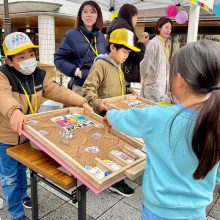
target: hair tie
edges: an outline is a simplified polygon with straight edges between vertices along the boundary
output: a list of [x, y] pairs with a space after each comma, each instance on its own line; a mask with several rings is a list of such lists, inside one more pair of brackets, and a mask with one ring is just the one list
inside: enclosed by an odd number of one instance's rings
[[211, 93], [213, 91], [219, 90], [218, 92], [220, 93], [220, 86], [213, 86], [215, 87], [211, 87], [210, 89]]

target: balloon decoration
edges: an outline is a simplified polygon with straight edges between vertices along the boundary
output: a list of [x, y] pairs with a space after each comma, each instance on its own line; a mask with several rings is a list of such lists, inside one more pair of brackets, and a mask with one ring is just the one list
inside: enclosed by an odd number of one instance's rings
[[214, 11], [214, 12], [216, 16], [220, 16], [220, 3], [219, 3], [215, 6]]
[[188, 15], [186, 11], [179, 11], [176, 16], [175, 19], [178, 24], [184, 24], [188, 19]]
[[[177, 6], [181, 6], [179, 5], [170, 5], [166, 8], [166, 12], [165, 10], [167, 16], [171, 18], [175, 18], [175, 19], [178, 24], [182, 24], [186, 22], [188, 19], [188, 15], [186, 11], [179, 10]], [[218, 11], [220, 17], [220, 3], [219, 6]]]
[[171, 5], [167, 7], [166, 10], [166, 15], [169, 17], [173, 17], [173, 18], [177, 15], [178, 11], [178, 9], [175, 5]]

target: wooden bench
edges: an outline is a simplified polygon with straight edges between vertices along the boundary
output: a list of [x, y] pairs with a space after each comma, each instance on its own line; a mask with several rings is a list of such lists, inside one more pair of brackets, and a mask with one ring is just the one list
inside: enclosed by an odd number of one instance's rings
[[[12, 147], [7, 150], [7, 154], [21, 163], [30, 168], [31, 173], [30, 174], [31, 189], [32, 211], [32, 220], [38, 220], [38, 206], [37, 183], [38, 180], [42, 181], [48, 185], [61, 193], [70, 199], [75, 203], [78, 202], [78, 219], [82, 219], [82, 220], [86, 219], [86, 195], [87, 187], [83, 185], [77, 186], [77, 179], [72, 176], [70, 176], [62, 171], [58, 169], [60, 165], [50, 157], [42, 151], [32, 147], [30, 143], [26, 143]], [[68, 190], [75, 186], [76, 186], [70, 194], [63, 190]]]

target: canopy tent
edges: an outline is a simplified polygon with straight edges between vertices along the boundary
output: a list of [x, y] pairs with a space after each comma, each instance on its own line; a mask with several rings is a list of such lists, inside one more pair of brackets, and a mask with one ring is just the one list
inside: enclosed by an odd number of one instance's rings
[[[95, 0], [100, 6], [104, 11], [118, 11], [122, 5], [127, 3], [135, 5], [138, 9], [139, 10], [144, 10], [161, 8], [165, 8], [170, 5], [172, 4], [184, 6], [190, 5], [188, 0], [128, 0]], [[81, 4], [86, 0], [67, 0], [67, 1], [76, 3]], [[220, 0], [206, 0], [203, 2], [214, 2], [214, 4], [220, 3]], [[197, 0], [193, 0], [192, 2], [197, 2]]]
[[[147, 9], [151, 9], [160, 8], [166, 7], [171, 4], [182, 4], [187, 2], [187, 0], [153, 0], [133, 0], [127, 1], [129, 0], [96, 0], [96, 1], [100, 6], [103, 10], [108, 11], [112, 11], [116, 10], [117, 12], [122, 5], [127, 3], [135, 5], [139, 10]], [[70, 1], [80, 4], [85, 1], [82, 0], [67, 0]]]
[[[170, 5], [173, 4], [184, 6], [184, 9], [190, 11], [189, 15], [189, 29], [188, 34], [190, 41], [197, 39], [197, 35], [199, 15], [202, 14], [208, 15], [207, 17], [215, 17], [204, 10], [200, 10], [200, 7], [189, 3], [189, 0], [128, 0], [94, 0], [99, 4], [102, 9], [104, 16], [104, 21], [109, 21], [111, 17], [111, 12], [118, 11], [121, 6], [126, 3], [132, 4], [137, 7], [139, 12], [138, 15], [138, 22], [155, 21], [159, 18], [157, 17], [165, 16], [165, 8]], [[24, 14], [26, 10], [28, 12], [31, 4], [36, 4], [36, 1], [40, 6], [42, 3], [50, 5], [57, 8], [57, 10], [54, 8], [50, 9], [51, 7], [43, 7], [44, 13], [46, 12], [44, 8], [49, 9], [49, 13], [66, 14], [67, 11], [70, 11], [72, 17], [74, 8], [75, 14], [77, 13], [79, 6], [86, 0], [55, 0], [51, 1], [47, 0], [34, 1], [24, 1], [27, 5], [20, 7], [23, 1], [9, 0], [9, 3], [12, 4], [15, 2], [17, 7], [11, 6], [10, 15], [14, 14], [17, 14], [21, 12], [21, 8]], [[8, 0], [4, 0], [4, 11], [5, 16], [4, 21], [4, 27], [10, 28], [10, 20], [8, 10]], [[206, 3], [209, 2], [216, 3], [214, 4], [220, 3], [220, 0], [190, 0], [194, 2], [200, 2], [202, 1]], [[5, 33], [6, 34], [11, 32], [6, 30]], [[32, 7], [30, 8], [35, 8], [38, 12], [37, 7]], [[3, 2], [3, 0], [0, 0], [0, 3]], [[188, 9], [190, 5], [190, 10]], [[72, 10], [69, 9], [72, 8]]]
[[[202, 2], [200, 1], [193, 0], [194, 4], [188, 2], [190, 1], [186, 0], [153, 0], [155, 1], [149, 0], [129, 0], [131, 1], [123, 0], [96, 0], [96, 1], [104, 11], [118, 11], [119, 9], [122, 5], [127, 3], [135, 5], [139, 11], [139, 16], [145, 17], [146, 20], [148, 18], [147, 17], [151, 16], [157, 11], [160, 13], [160, 16], [158, 15], [153, 15], [158, 18], [158, 17], [162, 16], [159, 10], [155, 10], [156, 9], [162, 9], [164, 10], [167, 6], [176, 4], [174, 5], [189, 6], [190, 8], [189, 12], [188, 35], [187, 42], [196, 41], [197, 38], [198, 26], [200, 11], [200, 7], [195, 3], [198, 2]], [[220, 0], [207, 0], [203, 2], [205, 2], [206, 6], [210, 1], [209, 5], [220, 3]], [[67, 0], [80, 4], [81, 4], [85, 1], [79, 0]]]

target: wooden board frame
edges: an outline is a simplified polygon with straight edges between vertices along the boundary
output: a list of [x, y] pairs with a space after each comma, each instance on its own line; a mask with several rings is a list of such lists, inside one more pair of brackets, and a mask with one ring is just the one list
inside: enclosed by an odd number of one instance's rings
[[[109, 152], [109, 158], [105, 159], [113, 160], [122, 166], [119, 170], [115, 171], [110, 168], [98, 157], [95, 157], [94, 164], [104, 171], [108, 171], [112, 172], [111, 174], [106, 176], [102, 179], [98, 179], [81, 164], [62, 149], [54, 143], [55, 142], [50, 140], [46, 137], [39, 133], [39, 130], [35, 130], [34, 125], [24, 125], [23, 129], [26, 133], [30, 135], [34, 138], [38, 140], [41, 144], [62, 161], [72, 168], [97, 189], [99, 190], [103, 189], [112, 184], [116, 182], [124, 177], [127, 170], [133, 168], [137, 165], [146, 160], [146, 156], [138, 157], [136, 153], [128, 152], [127, 147], [126, 148], [124, 153], [136, 160], [129, 164], [127, 163], [123, 163], [122, 159]], [[52, 118], [58, 116], [66, 115], [74, 113], [85, 114], [87, 118], [95, 123], [102, 123], [102, 117], [94, 113], [90, 113], [83, 110], [85, 109], [72, 107], [73, 108], [68, 108], [64, 109], [30, 115], [27, 116], [28, 120], [40, 120], [41, 117], [50, 117]], [[142, 149], [142, 144], [135, 140], [115, 131], [112, 129], [108, 130], [109, 135], [117, 136], [118, 140], [122, 141], [122, 146], [125, 142], [125, 146], [131, 146], [137, 149]], [[60, 127], [54, 123], [60, 130]], [[128, 174], [132, 177], [131, 172]], [[121, 148], [122, 152], [124, 147]], [[113, 151], [116, 148], [112, 148]]]
[[138, 100], [143, 102], [143, 105], [137, 106], [139, 108], [152, 105], [158, 105], [158, 104], [150, 100], [148, 100], [144, 98], [137, 95], [129, 94], [128, 95], [118, 96], [110, 98], [108, 98], [104, 99], [104, 100], [106, 104], [109, 109], [118, 109], [125, 110], [131, 108], [128, 104], [124, 103], [127, 100]]

